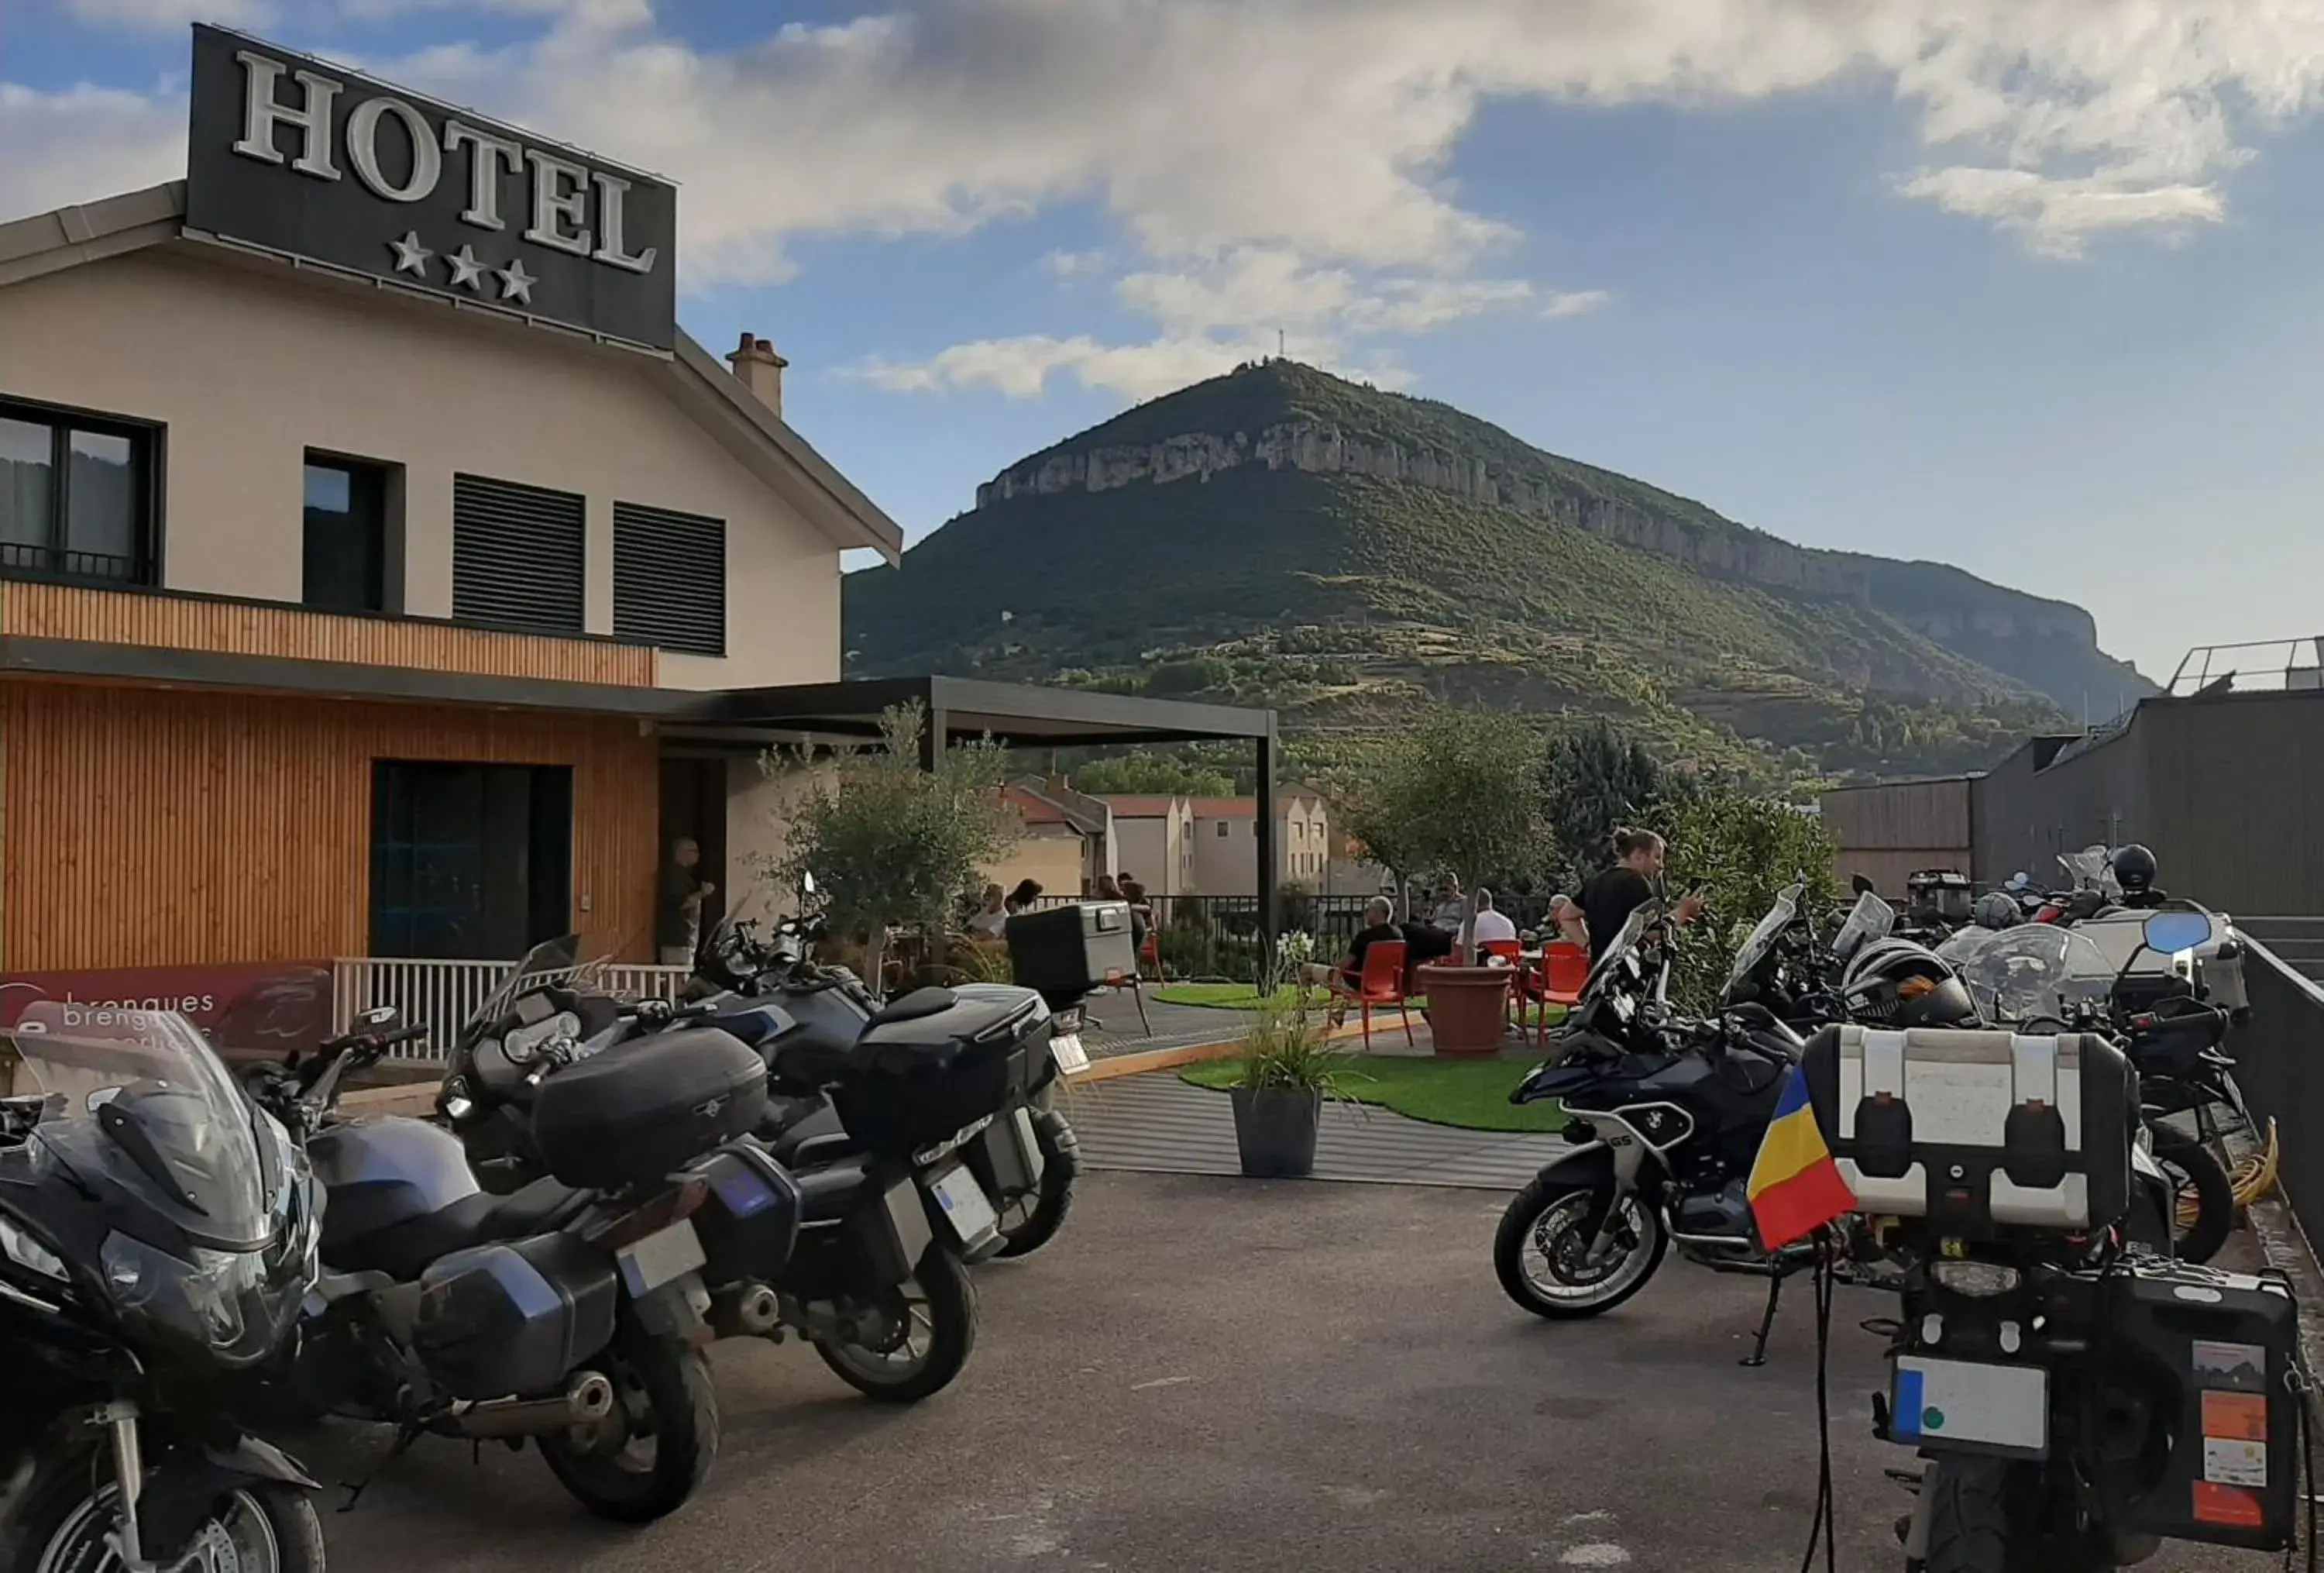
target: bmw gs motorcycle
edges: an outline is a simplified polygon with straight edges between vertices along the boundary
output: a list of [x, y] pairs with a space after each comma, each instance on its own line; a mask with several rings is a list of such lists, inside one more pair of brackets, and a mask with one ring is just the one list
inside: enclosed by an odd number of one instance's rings
[[[706, 1477], [719, 1442], [715, 1401], [699, 1346], [708, 1341], [703, 1245], [692, 1220], [710, 1199], [715, 1151], [749, 1128], [764, 1103], [763, 1069], [750, 1051], [721, 1032], [673, 1033], [588, 1066], [538, 1055], [537, 1106], [547, 1178], [517, 1195], [495, 1198], [479, 1189], [458, 1138], [429, 1122], [404, 1117], [338, 1118], [336, 1105], [342, 1082], [424, 1028], [397, 1030], [394, 1010], [367, 1012], [354, 1032], [253, 1078], [254, 1091], [302, 1141], [326, 1193], [319, 1248], [326, 1271], [310, 1299], [300, 1357], [272, 1396], [300, 1419], [333, 1414], [398, 1427], [398, 1452], [424, 1434], [537, 1446], [557, 1479], [592, 1513], [619, 1522], [647, 1522], [681, 1506]], [[526, 991], [521, 967], [480, 1008], [466, 1036], [499, 1038], [519, 1031]]]
[[321, 1573], [326, 1557], [306, 1472], [245, 1429], [261, 1376], [290, 1354], [302, 1300], [317, 1276], [318, 1216], [305, 1158], [275, 1121], [254, 1106], [191, 1023], [174, 1013], [42, 1004], [0, 1039], [10, 1095], [0, 1098], [0, 1567], [45, 1573], [192, 1567], [250, 1573]]
[[[1558, 1054], [1529, 1074], [1510, 1096], [1515, 1104], [1557, 1097], [1571, 1116], [1564, 1135], [1574, 1150], [1545, 1167], [1508, 1205], [1496, 1234], [1495, 1266], [1504, 1291], [1522, 1308], [1550, 1319], [1593, 1316], [1613, 1309], [1644, 1288], [1674, 1243], [1685, 1258], [1714, 1270], [1779, 1279], [1810, 1260], [1805, 1246], [1770, 1257], [1758, 1244], [1744, 1188], [1801, 1040], [1762, 1004], [1746, 1004], [1706, 1022], [1679, 1016], [1665, 1003], [1670, 958], [1661, 905], [1642, 903], [1593, 966], [1579, 1002], [1559, 1032]], [[1737, 978], [1756, 968], [1781, 925], [1773, 913], [1737, 958]]]
[[[796, 1156], [805, 1144], [844, 1135], [844, 1127], [826, 1089], [881, 1007], [853, 972], [814, 963], [813, 948], [824, 931], [819, 916], [810, 915], [782, 920], [764, 937], [753, 919], [724, 919], [704, 939], [690, 996], [716, 1004], [713, 1020], [765, 1053], [775, 1088], [759, 1133], [781, 1158]], [[1070, 1209], [1081, 1166], [1078, 1139], [1055, 1102], [1060, 1077], [1088, 1063], [1079, 1038], [1083, 1018], [1078, 1002], [1051, 1000], [1049, 1053], [1031, 1069], [1030, 1095], [1011, 1104], [998, 1121], [1011, 1150], [996, 1151], [997, 1141], [972, 1142], [963, 1154], [997, 1209], [1001, 1259], [1029, 1255], [1056, 1236]]]

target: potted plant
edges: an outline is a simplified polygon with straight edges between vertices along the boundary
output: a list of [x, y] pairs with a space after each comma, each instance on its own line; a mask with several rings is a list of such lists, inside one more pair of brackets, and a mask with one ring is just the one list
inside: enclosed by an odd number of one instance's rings
[[1240, 1075], [1230, 1090], [1242, 1173], [1252, 1178], [1305, 1178], [1312, 1173], [1323, 1101], [1335, 1091], [1347, 1056], [1333, 1048], [1322, 1024], [1310, 1015], [1303, 980], [1294, 973], [1286, 987], [1280, 975], [1262, 988], [1255, 1019], [1241, 1041]]
[[[1356, 789], [1361, 823], [1395, 850], [1406, 867], [1443, 869], [1459, 878], [1465, 893], [1459, 954], [1472, 955], [1476, 890], [1486, 874], [1526, 868], [1540, 857], [1546, 841], [1532, 739], [1493, 712], [1447, 706], [1436, 708], [1378, 749]], [[1446, 962], [1423, 965], [1417, 972], [1436, 1054], [1449, 1056], [1496, 1054], [1505, 1040], [1510, 969]]]

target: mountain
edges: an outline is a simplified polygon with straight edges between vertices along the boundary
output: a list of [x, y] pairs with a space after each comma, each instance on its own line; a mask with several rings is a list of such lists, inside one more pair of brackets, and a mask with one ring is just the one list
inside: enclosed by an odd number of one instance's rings
[[908, 551], [900, 568], [861, 570], [845, 580], [846, 635], [854, 673], [930, 671], [1277, 703], [1291, 736], [1322, 739], [1386, 724], [1416, 694], [1447, 693], [1531, 711], [1610, 711], [1629, 717], [1684, 754], [1799, 773], [1896, 773], [1981, 764], [2020, 735], [2154, 691], [2133, 669], [2099, 651], [2087, 611], [1990, 584], [1948, 566], [1802, 548], [1640, 481], [1550, 454], [1448, 404], [1383, 392], [1278, 358], [1163, 395], [1011, 466], [978, 490], [976, 504]]

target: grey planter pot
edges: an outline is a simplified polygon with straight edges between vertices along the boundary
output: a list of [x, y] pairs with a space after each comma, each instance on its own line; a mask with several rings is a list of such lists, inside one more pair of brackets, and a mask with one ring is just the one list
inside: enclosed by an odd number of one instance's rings
[[1286, 1087], [1250, 1088], [1239, 1087], [1230, 1089], [1243, 1175], [1255, 1178], [1308, 1178], [1313, 1170], [1323, 1094], [1317, 1089]]

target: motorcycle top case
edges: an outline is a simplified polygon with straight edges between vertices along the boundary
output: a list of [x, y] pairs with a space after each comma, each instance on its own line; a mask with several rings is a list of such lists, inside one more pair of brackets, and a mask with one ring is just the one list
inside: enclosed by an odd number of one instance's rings
[[1016, 984], [1037, 991], [1051, 1002], [1076, 1000], [1101, 987], [1117, 984], [1136, 976], [1137, 962], [1130, 906], [1123, 901], [1088, 902], [1015, 915], [1008, 920], [1004, 931]]
[[1047, 1057], [1050, 1017], [1031, 988], [1000, 985], [966, 985], [952, 989], [923, 989], [893, 1002], [875, 1017], [850, 1052], [846, 1068], [832, 1089], [832, 1100], [848, 1133], [874, 1151], [908, 1152], [945, 1141], [966, 1126], [1029, 1095]]
[[559, 1182], [582, 1189], [616, 1190], [657, 1180], [755, 1126], [767, 1102], [767, 1066], [759, 1053], [728, 1032], [714, 1028], [684, 1025], [630, 1041], [550, 1073], [537, 1089], [532, 1110], [533, 1136], [542, 1161]]
[[2128, 1213], [2132, 1191], [2131, 1148], [2140, 1114], [2135, 1075], [2119, 1049], [2094, 1033], [2021, 1036], [2004, 1031], [1943, 1029], [1882, 1030], [1848, 1023], [1822, 1028], [1806, 1045], [1801, 1062], [1824, 1140], [1864, 1213], [1926, 1219], [1941, 1233], [1966, 1239], [1989, 1238], [2010, 1226], [2080, 1232], [2114, 1223]]
[[572, 1369], [608, 1345], [615, 1329], [620, 1285], [612, 1260], [573, 1235], [559, 1232], [455, 1251], [428, 1266], [421, 1277], [411, 1341], [424, 1368], [455, 1398], [477, 1401], [503, 1397], [540, 1397], [558, 1392]]
[[2247, 1275], [2159, 1257], [2134, 1256], [2102, 1278], [2108, 1381], [2137, 1391], [2172, 1445], [2145, 1450], [2152, 1466], [2126, 1509], [2126, 1528], [2167, 1538], [2279, 1550], [2292, 1541], [2300, 1472], [2299, 1404], [2292, 1371], [2298, 1346], [2298, 1309], [2289, 1285], [2277, 1274]]

